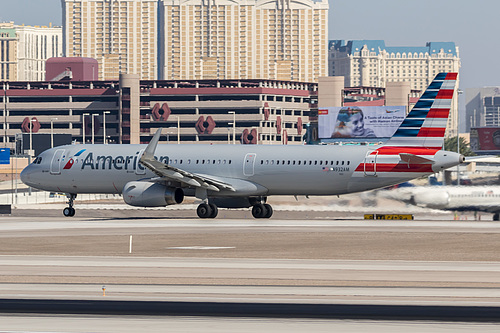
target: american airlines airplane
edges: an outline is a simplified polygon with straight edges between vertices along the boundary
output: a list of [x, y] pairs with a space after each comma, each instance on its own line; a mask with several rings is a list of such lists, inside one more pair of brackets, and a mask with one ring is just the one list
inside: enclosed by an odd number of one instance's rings
[[201, 218], [216, 218], [219, 208], [252, 208], [252, 215], [256, 218], [270, 218], [273, 212], [272, 207], [266, 203], [268, 197], [274, 195], [338, 195], [380, 188], [435, 173], [463, 162], [463, 155], [442, 150], [445, 130], [458, 73], [439, 73], [392, 137], [382, 145], [312, 145], [306, 146], [260, 145], [178, 145], [158, 144], [161, 133], [160, 128], [148, 145], [71, 145], [56, 147], [43, 152], [21, 172], [21, 179], [26, 185], [46, 191], [65, 193], [69, 199], [68, 206], [63, 211], [64, 216], [75, 216], [74, 201], [78, 193], [98, 193], [121, 194], [128, 205], [143, 207], [158, 207], [181, 203], [185, 196], [193, 196], [201, 200], [196, 213]]

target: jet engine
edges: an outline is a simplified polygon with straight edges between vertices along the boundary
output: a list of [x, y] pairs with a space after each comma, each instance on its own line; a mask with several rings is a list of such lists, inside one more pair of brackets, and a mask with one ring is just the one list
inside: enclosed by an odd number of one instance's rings
[[431, 190], [424, 192], [414, 194], [412, 198], [413, 202], [412, 203], [418, 206], [430, 208], [441, 209], [446, 208], [449, 202], [449, 195], [446, 191], [442, 191], [435, 189], [437, 190]]
[[148, 207], [158, 207], [182, 203], [184, 196], [183, 189], [179, 188], [168, 187], [159, 183], [143, 181], [130, 181], [124, 187], [122, 193], [124, 201], [131, 206]]

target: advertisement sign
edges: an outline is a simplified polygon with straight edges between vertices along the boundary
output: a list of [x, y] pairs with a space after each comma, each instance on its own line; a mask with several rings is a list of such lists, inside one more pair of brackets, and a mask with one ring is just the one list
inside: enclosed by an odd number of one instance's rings
[[500, 127], [484, 127], [482, 128], [472, 128], [470, 134], [470, 147], [472, 151], [477, 152], [481, 152], [483, 151], [489, 153], [500, 152]]
[[386, 138], [391, 137], [405, 118], [406, 114], [406, 106], [366, 106], [362, 107], [354, 106], [345, 106], [343, 107], [334, 107], [320, 108], [318, 111], [318, 133], [320, 139], [341, 138]]

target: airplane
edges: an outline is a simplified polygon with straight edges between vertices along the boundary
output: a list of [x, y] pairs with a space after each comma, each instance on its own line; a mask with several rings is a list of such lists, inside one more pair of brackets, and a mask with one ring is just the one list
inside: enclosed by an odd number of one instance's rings
[[421, 207], [443, 210], [458, 211], [480, 211], [493, 213], [493, 221], [500, 221], [500, 186], [448, 186], [427, 186], [405, 187], [398, 188], [386, 191], [381, 191], [377, 194], [382, 197], [404, 202], [410, 204]]
[[442, 150], [445, 130], [458, 73], [439, 73], [391, 138], [381, 145], [293, 145], [178, 145], [158, 144], [161, 134], [161, 127], [155, 134], [148, 145], [130, 144], [117, 145], [95, 144], [68, 145], [51, 148], [43, 152], [21, 172], [21, 179], [26, 185], [46, 191], [66, 193], [69, 206], [63, 209], [63, 216], [75, 216], [74, 201], [79, 193], [98, 193], [121, 194], [126, 204], [142, 207], [159, 207], [182, 203], [185, 196], [192, 196], [202, 201], [197, 208], [197, 215], [201, 218], [216, 218], [219, 208], [252, 208], [252, 215], [256, 218], [271, 218], [274, 209], [267, 202], [267, 197], [275, 195], [339, 195], [381, 188], [435, 173], [463, 162], [464, 157], [457, 153]]

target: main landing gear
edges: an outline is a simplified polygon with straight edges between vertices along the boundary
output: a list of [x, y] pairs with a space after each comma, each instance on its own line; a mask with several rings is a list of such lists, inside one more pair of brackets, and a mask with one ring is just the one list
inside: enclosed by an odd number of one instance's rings
[[199, 205], [197, 209], [197, 215], [201, 218], [214, 218], [216, 217], [218, 213], [218, 209], [216, 205], [214, 204], [206, 203], [204, 202]]
[[75, 214], [75, 209], [73, 208], [74, 200], [75, 200], [77, 195], [75, 194], [68, 194], [70, 193], [66, 194], [68, 199], [68, 203], [69, 207], [64, 208], [63, 211], [63, 215], [67, 217], [73, 217]]
[[[199, 205], [197, 209], [197, 213], [198, 217], [203, 218], [215, 218], [218, 213], [218, 208], [215, 204], [209, 203], [204, 202]], [[273, 212], [272, 206], [266, 203], [262, 204], [263, 203], [259, 203], [252, 206], [252, 214], [254, 218], [269, 218], [272, 216]]]
[[257, 203], [259, 204], [255, 204], [252, 208], [252, 214], [254, 218], [269, 218], [272, 216], [273, 212], [271, 205], [267, 204]]

